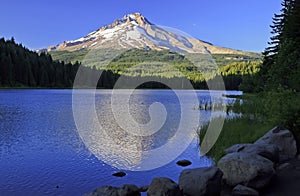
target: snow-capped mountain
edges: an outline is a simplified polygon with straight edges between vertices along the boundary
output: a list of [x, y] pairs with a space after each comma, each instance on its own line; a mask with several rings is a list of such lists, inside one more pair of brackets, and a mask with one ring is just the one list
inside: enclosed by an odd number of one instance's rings
[[124, 16], [123, 18], [115, 20], [112, 24], [104, 26], [97, 30], [92, 32], [85, 36], [79, 39], [64, 42], [55, 46], [51, 46], [43, 50], [44, 51], [64, 50], [73, 51], [87, 49], [100, 48], [98, 49], [111, 48], [117, 49], [126, 48], [124, 49], [136, 48], [156, 50], [169, 49], [176, 52], [201, 53], [224, 54], [237, 54], [244, 53], [243, 51], [233, 50], [232, 49], [215, 46], [209, 43], [193, 38], [173, 29], [161, 27], [151, 23], [144, 16], [139, 13], [132, 13]]

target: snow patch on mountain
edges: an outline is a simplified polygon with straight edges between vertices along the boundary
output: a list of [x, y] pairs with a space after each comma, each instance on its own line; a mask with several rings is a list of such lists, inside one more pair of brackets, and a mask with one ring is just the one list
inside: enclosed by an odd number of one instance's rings
[[233, 53], [238, 54], [239, 51], [229, 49], [215, 46], [203, 41], [193, 38], [171, 28], [166, 28], [152, 24], [144, 16], [139, 13], [132, 13], [124, 16], [120, 19], [115, 20], [112, 24], [103, 26], [100, 28], [79, 39], [67, 41], [57, 45], [49, 47], [46, 51], [59, 50], [66, 50], [73, 51], [85, 49], [103, 48], [107, 48], [111, 47], [115, 49], [122, 48], [128, 49], [133, 48], [149, 49], [156, 50], [169, 49], [177, 52], [200, 53], [207, 53], [211, 52], [216, 53]]

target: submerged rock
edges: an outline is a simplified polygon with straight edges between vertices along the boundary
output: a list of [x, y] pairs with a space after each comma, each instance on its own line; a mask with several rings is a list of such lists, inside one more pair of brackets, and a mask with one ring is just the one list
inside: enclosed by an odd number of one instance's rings
[[154, 178], [151, 183], [147, 191], [147, 195], [150, 196], [182, 196], [182, 194], [180, 190], [178, 185], [172, 180], [168, 178], [161, 177], [159, 178]]
[[259, 189], [268, 185], [275, 172], [273, 166], [273, 162], [259, 155], [239, 152], [235, 153], [231, 153], [226, 155], [219, 160], [218, 166], [224, 174], [223, 178], [229, 186], [234, 186], [238, 184], [242, 184], [246, 186]]
[[113, 173], [112, 175], [118, 177], [122, 177], [126, 176], [126, 173], [124, 172], [115, 172], [117, 173]]
[[184, 167], [191, 165], [193, 163], [191, 161], [187, 160], [183, 159], [185, 160], [180, 160], [175, 163], [178, 165]]
[[179, 180], [179, 186], [182, 191], [184, 195], [192, 196], [209, 195], [220, 195], [221, 189], [221, 183], [223, 174], [221, 170], [219, 168], [215, 167], [207, 167], [205, 168], [200, 168], [183, 170], [180, 175]]

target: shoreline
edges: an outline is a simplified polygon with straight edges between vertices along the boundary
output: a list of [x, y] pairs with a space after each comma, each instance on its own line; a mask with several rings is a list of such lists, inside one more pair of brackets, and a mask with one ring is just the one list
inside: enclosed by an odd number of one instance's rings
[[[214, 166], [201, 168], [187, 169], [183, 170], [178, 178], [178, 184], [169, 178], [161, 177], [157, 177], [153, 179], [150, 185], [141, 187], [131, 184], [126, 184], [121, 187], [106, 186], [95, 189], [93, 192], [86, 194], [86, 196], [104, 196], [112, 195], [121, 196], [130, 195], [137, 196], [146, 191], [148, 196], [165, 195], [180, 196], [187, 195], [191, 196], [206, 195], [220, 195], [224, 196], [235, 195], [279, 195], [278, 191], [293, 196], [298, 188], [300, 181], [300, 155], [297, 155], [297, 147], [295, 138], [289, 130], [277, 126], [272, 129], [253, 143], [243, 144], [236, 144], [225, 150], [224, 155]], [[282, 184], [285, 178], [286, 183]], [[294, 183], [289, 184], [290, 180]]]

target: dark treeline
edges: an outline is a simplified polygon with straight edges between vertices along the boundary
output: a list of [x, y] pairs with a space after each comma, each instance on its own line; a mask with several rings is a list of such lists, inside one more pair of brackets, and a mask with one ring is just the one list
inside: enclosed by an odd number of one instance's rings
[[13, 37], [11, 40], [4, 40], [4, 38], [0, 38], [0, 86], [5, 87], [71, 87], [77, 70], [79, 66], [79, 63], [71, 64], [72, 63], [65, 64], [62, 62], [57, 61], [53, 61], [51, 56], [44, 53], [38, 54], [34, 52], [27, 49], [20, 44], [16, 44]]
[[[26, 48], [20, 44], [15, 43], [14, 39], [8, 40], [1, 38], [0, 41], [0, 87], [16, 87], [25, 88], [29, 87], [54, 88], [71, 88], [80, 65], [78, 62], [73, 63], [64, 63], [63, 61], [53, 60], [50, 54], [42, 53], [39, 54]], [[191, 87], [190, 84], [197, 89], [207, 89], [207, 85], [204, 80], [200, 81], [190, 80], [190, 83], [184, 78], [174, 76], [170, 77], [150, 76], [127, 76], [123, 75], [124, 82], [123, 86], [124, 88], [128, 87], [132, 84], [139, 84], [140, 80], [148, 81], [147, 83], [139, 85], [138, 88], [168, 88], [162, 83], [170, 83], [178, 89], [186, 89]], [[98, 70], [95, 66], [91, 67], [85, 67], [81, 66], [81, 74], [82, 80], [79, 87], [87, 88], [96, 87], [91, 78], [98, 77], [97, 88], [104, 88], [109, 89], [114, 88], [115, 84], [121, 75], [111, 70]], [[232, 63], [223, 67], [220, 71], [224, 78], [226, 89], [237, 89], [241, 82], [242, 78], [249, 74], [252, 74], [255, 69], [256, 63], [249, 63], [242, 62], [238, 63]]]
[[[39, 54], [26, 48], [20, 44], [15, 44], [14, 38], [7, 40], [1, 37], [0, 42], [0, 87], [25, 87], [58, 88], [71, 88], [80, 64], [78, 62], [71, 64], [52, 60], [51, 55], [44, 53]], [[112, 88], [119, 75], [111, 72], [113, 71], [102, 71], [101, 77], [98, 83], [100, 88]], [[81, 87], [91, 87], [92, 84], [89, 82], [89, 78], [100, 73], [100, 71], [86, 67], [81, 67], [81, 69], [84, 73], [85, 79]]]

